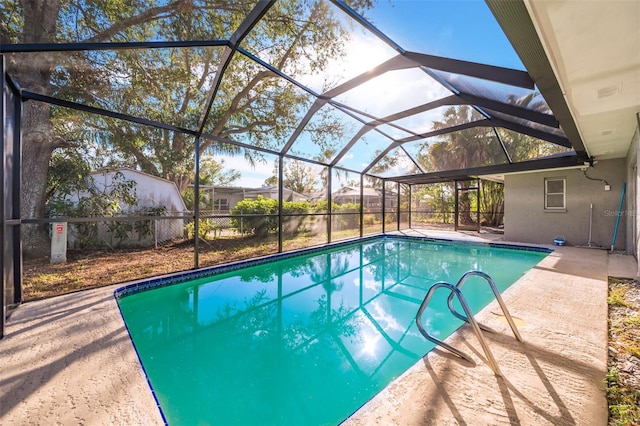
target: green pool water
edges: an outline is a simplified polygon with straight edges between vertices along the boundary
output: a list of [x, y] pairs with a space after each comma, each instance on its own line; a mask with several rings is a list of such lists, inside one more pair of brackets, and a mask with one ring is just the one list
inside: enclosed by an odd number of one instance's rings
[[[120, 297], [118, 302], [129, 332], [166, 421], [171, 425], [337, 425], [434, 347], [419, 334], [414, 319], [420, 304], [431, 284], [443, 280], [453, 283], [467, 270], [479, 270], [490, 274], [501, 292], [548, 254], [543, 252], [394, 239], [386, 237], [276, 261]], [[424, 328], [442, 340], [462, 324], [446, 308], [447, 291], [436, 293], [423, 317]], [[465, 284], [462, 292], [476, 313], [493, 299], [490, 289], [482, 279], [474, 277]]]

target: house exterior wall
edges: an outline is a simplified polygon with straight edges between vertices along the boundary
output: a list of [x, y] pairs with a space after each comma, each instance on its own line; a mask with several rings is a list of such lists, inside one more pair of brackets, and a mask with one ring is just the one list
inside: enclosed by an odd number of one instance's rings
[[[589, 244], [590, 205], [593, 205], [592, 212], [591, 245], [610, 249], [620, 200], [622, 186], [627, 177], [625, 159], [600, 160], [586, 172], [590, 177], [605, 180], [611, 185], [611, 191], [605, 191], [603, 182], [586, 179], [580, 169], [556, 170], [509, 175], [505, 176], [505, 240], [553, 245], [555, 237], [564, 236], [567, 245], [583, 246]], [[566, 178], [566, 209], [559, 211], [545, 210], [545, 178]], [[616, 249], [626, 249], [626, 202], [623, 208], [615, 245]]]
[[229, 210], [232, 210], [238, 203], [244, 199], [244, 195], [241, 193], [234, 193], [228, 195], [228, 200]]
[[[627, 230], [626, 233], [627, 240], [626, 249], [628, 253], [634, 256], [636, 260], [640, 258], [640, 212], [637, 210], [640, 205], [640, 195], [638, 189], [640, 186], [640, 175], [638, 165], [640, 158], [640, 114], [637, 114], [638, 123], [627, 154], [626, 160], [627, 182], [629, 182], [628, 189], [628, 205], [627, 209], [629, 213], [626, 217]], [[640, 266], [636, 274], [640, 277]]]
[[[251, 188], [229, 187], [217, 187], [213, 189], [215, 201], [221, 198], [227, 199], [228, 210], [231, 211], [240, 202], [246, 199], [250, 200], [254, 200], [261, 196], [261, 197], [269, 199], [279, 199], [279, 192], [277, 187], [261, 188], [255, 189]], [[283, 196], [284, 196], [284, 200], [297, 202], [304, 201], [308, 201], [308, 197], [303, 194], [297, 193], [288, 189], [284, 189]]]
[[[227, 210], [229, 211], [233, 209], [236, 205], [236, 204], [244, 199], [244, 194], [242, 190], [238, 188], [232, 187], [217, 187], [213, 189], [209, 189], [203, 190], [212, 193], [214, 200], [227, 199]], [[213, 202], [216, 203], [216, 201]]]

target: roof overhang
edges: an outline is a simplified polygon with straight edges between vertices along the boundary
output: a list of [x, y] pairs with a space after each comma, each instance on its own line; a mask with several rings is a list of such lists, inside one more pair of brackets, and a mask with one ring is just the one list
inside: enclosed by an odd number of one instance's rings
[[485, 0], [560, 123], [571, 144], [579, 155], [586, 155], [600, 159], [622, 158], [626, 156], [637, 124], [637, 115], [640, 110], [640, 2], [615, 0], [603, 1], [579, 1]]
[[501, 175], [512, 173], [550, 169], [569, 168], [585, 165], [585, 161], [575, 154], [567, 155], [557, 156], [509, 164], [504, 164], [471, 168], [464, 170], [457, 170], [437, 172], [397, 177], [387, 179], [387, 180], [409, 185], [422, 184], [427, 184], [475, 179], [482, 176]]

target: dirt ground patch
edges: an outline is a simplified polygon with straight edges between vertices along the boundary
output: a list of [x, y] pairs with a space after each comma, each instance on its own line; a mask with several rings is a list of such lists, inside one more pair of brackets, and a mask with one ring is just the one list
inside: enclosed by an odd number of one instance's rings
[[[48, 257], [23, 259], [23, 300], [28, 301], [63, 294], [75, 291], [188, 270], [194, 268], [194, 241], [185, 241], [157, 248], [102, 250], [68, 250], [66, 263], [51, 264]], [[213, 241], [201, 241], [199, 251], [199, 267], [212, 266], [239, 260], [262, 256], [277, 252], [277, 239], [272, 237], [266, 238], [249, 237], [241, 238], [220, 238]], [[309, 239], [300, 239], [295, 243], [287, 242], [287, 248], [311, 246], [314, 242]]]
[[[194, 240], [180, 241], [154, 248], [67, 250], [67, 263], [51, 264], [49, 257], [31, 258], [23, 258], [23, 300], [27, 301], [50, 297], [80, 290], [120, 283], [188, 270], [194, 268]], [[276, 235], [270, 235], [266, 237], [250, 236], [240, 236], [231, 233], [212, 240], [200, 240], [198, 261], [199, 267], [211, 266], [273, 254], [278, 251], [278, 239]], [[283, 250], [287, 251], [326, 244], [326, 235], [307, 233], [283, 238]], [[332, 240], [358, 237], [359, 233], [353, 231], [334, 233]], [[453, 230], [453, 224], [430, 224], [422, 229]], [[484, 233], [502, 233], [502, 229], [497, 228], [483, 227]]]
[[609, 426], [631, 426], [640, 424], [640, 286], [637, 281], [627, 279], [609, 278], [609, 354], [607, 384], [607, 394], [609, 405]]

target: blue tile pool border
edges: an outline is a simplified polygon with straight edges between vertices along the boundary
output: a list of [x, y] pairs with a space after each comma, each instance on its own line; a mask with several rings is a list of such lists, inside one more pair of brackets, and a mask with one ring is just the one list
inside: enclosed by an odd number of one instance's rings
[[214, 275], [233, 271], [247, 267], [256, 266], [278, 260], [307, 255], [327, 250], [379, 239], [388, 240], [398, 239], [441, 244], [467, 245], [516, 250], [550, 253], [554, 250], [547, 247], [476, 241], [470, 241], [417, 236], [386, 234], [377, 234], [360, 238], [341, 241], [298, 250], [273, 254], [261, 257], [233, 262], [155, 277], [137, 280], [118, 288], [114, 292], [114, 296], [117, 300], [123, 297], [140, 292], [163, 287]]

